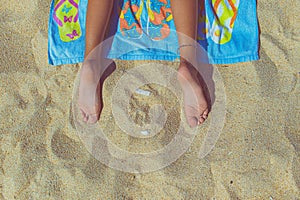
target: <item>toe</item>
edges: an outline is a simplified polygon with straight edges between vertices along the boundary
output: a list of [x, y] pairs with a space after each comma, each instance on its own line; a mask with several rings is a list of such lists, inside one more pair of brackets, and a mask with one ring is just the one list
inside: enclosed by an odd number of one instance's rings
[[89, 118], [87, 114], [83, 119], [83, 121], [87, 123]]
[[84, 111], [80, 109], [83, 121], [86, 122], [88, 121], [88, 116]]
[[199, 123], [201, 124], [206, 120], [202, 117], [199, 118]]
[[81, 108], [80, 110], [81, 114], [83, 118], [86, 118], [86, 114]]
[[89, 115], [89, 118], [87, 122], [90, 124], [95, 124], [99, 119], [99, 114], [91, 114], [93, 115]]
[[205, 121], [208, 117], [208, 114], [209, 112], [207, 108], [203, 113], [204, 114], [200, 115], [200, 118], [203, 118]]
[[204, 114], [200, 117], [206, 119], [207, 119], [208, 116]]
[[197, 118], [193, 117], [189, 117], [188, 119], [188, 123], [191, 128], [192, 128], [196, 127], [198, 123]]
[[203, 112], [203, 116], [204, 115], [207, 117], [209, 113], [209, 110], [207, 109]]

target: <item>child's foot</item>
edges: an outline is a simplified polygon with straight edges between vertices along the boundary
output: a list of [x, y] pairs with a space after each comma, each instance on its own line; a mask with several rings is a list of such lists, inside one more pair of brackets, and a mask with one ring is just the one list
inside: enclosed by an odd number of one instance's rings
[[95, 66], [93, 66], [89, 64], [84, 64], [81, 69], [80, 78], [79, 92], [78, 105], [82, 115], [83, 119], [83, 121], [90, 124], [94, 124], [95, 123], [99, 120], [100, 116], [100, 112], [102, 108], [101, 97], [101, 88], [102, 86], [100, 81], [96, 74], [95, 70]]
[[185, 113], [188, 123], [191, 127], [194, 127], [198, 125], [203, 123], [208, 116], [209, 110], [208, 104], [205, 96], [203, 87], [201, 86], [200, 81], [197, 76], [199, 72], [191, 65], [189, 63], [185, 62], [181, 62], [178, 71], [178, 79], [183, 91], [184, 99], [184, 107]]

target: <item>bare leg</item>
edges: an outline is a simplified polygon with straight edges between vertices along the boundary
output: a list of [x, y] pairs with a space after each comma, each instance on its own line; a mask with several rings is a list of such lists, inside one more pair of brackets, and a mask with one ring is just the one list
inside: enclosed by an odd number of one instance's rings
[[[84, 121], [88, 123], [95, 123], [99, 120], [100, 112], [102, 108], [100, 95], [100, 91], [102, 86], [99, 80], [103, 70], [104, 66], [99, 66], [106, 64], [97, 62], [96, 63], [90, 62], [84, 62], [83, 66], [82, 66], [80, 75], [79, 96], [78, 102]], [[110, 16], [113, 8], [114, 0], [89, 0], [88, 4], [86, 20], [86, 37], [85, 60], [89, 54], [97, 45], [103, 41]]]
[[[182, 46], [180, 49], [180, 63], [178, 71], [178, 79], [182, 88], [184, 96], [184, 108], [186, 116], [188, 123], [192, 128], [204, 122], [207, 117], [209, 110], [207, 100], [205, 97], [203, 88], [200, 83], [200, 81], [197, 76], [200, 73], [189, 63], [196, 64], [196, 48], [193, 46]], [[185, 36], [178, 34], [179, 46], [189, 44], [195, 44], [197, 36], [198, 8], [198, 0], [171, 0], [171, 4], [174, 21], [176, 26], [176, 30], [180, 33], [184, 34]]]

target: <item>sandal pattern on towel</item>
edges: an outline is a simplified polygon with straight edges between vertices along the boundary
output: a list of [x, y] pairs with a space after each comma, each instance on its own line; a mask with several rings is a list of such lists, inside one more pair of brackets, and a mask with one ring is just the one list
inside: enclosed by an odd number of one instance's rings
[[54, 6], [53, 20], [55, 21], [58, 27], [59, 31], [60, 39], [65, 42], [69, 42], [77, 39], [82, 35], [79, 20], [79, 11], [78, 7], [79, 3], [79, 0], [56, 0]]
[[204, 40], [209, 37], [209, 33], [210, 25], [208, 17], [206, 13], [205, 6], [204, 4], [199, 4], [199, 8], [198, 23], [198, 35], [197, 40]]
[[201, 6], [200, 9], [199, 16], [198, 40], [204, 40], [210, 38], [217, 44], [224, 44], [228, 43], [231, 39], [233, 31], [234, 25], [237, 15], [239, 3], [239, 0], [211, 0], [211, 4], [214, 16], [213, 17], [214, 19], [211, 25], [209, 21], [209, 17], [205, 11], [205, 6]]
[[[142, 37], [144, 31], [152, 40], [161, 40], [169, 36], [170, 32], [170, 23], [173, 18], [171, 12], [170, 4], [168, 0], [158, 0], [153, 3], [149, 0], [126, 0], [120, 13], [119, 22], [119, 29], [123, 36], [126, 36], [130, 38], [138, 38]], [[145, 9], [147, 13], [148, 18], [145, 24], [142, 23], [141, 16]]]
[[162, 40], [166, 38], [170, 35], [170, 22], [173, 18], [171, 9], [169, 1], [165, 0], [158, 0], [153, 3], [152, 4], [150, 0], [147, 0], [147, 4], [146, 4], [148, 15], [148, 20], [147, 27], [146, 32], [147, 30], [147, 35], [153, 40]]
[[123, 8], [121, 8], [119, 20], [119, 29], [123, 36], [126, 36], [130, 38], [139, 38], [142, 36], [141, 17], [144, 6], [144, 4], [143, 0], [129, 0], [124, 3]]
[[230, 41], [232, 36], [234, 25], [237, 15], [240, 0], [212, 0], [212, 4], [214, 12], [214, 20], [210, 31], [210, 35], [215, 43], [222, 44], [224, 44]]

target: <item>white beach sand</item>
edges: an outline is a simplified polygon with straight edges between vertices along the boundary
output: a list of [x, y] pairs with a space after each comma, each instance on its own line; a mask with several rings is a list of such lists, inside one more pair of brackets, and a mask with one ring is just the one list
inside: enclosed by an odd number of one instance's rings
[[[258, 13], [261, 31], [261, 57], [259, 61], [217, 67], [223, 79], [226, 92], [226, 122], [215, 148], [203, 159], [198, 159], [198, 153], [209, 125], [205, 124], [199, 130], [189, 150], [175, 162], [161, 170], [143, 174], [137, 174], [119, 171], [106, 166], [89, 154], [77, 133], [72, 121], [71, 104], [74, 81], [79, 69], [79, 65], [66, 65], [54, 67], [47, 64], [47, 26], [50, 1], [30, 0], [21, 1], [12, 0], [0, 4], [0, 44], [1, 48], [0, 71], [0, 145], [0, 199], [158, 199], [292, 199], [300, 199], [300, 106], [299, 102], [300, 84], [300, 63], [299, 59], [300, 43], [300, 34], [299, 1], [262, 0], [258, 2]], [[111, 140], [121, 148], [147, 152], [161, 147], [171, 140], [180, 123], [178, 105], [172, 93], [164, 88], [153, 86], [152, 91], [160, 99], [143, 97], [133, 99], [130, 104], [132, 110], [130, 114], [134, 117], [136, 123], [143, 124], [150, 107], [161, 102], [168, 108], [174, 108], [166, 126], [157, 137], [145, 143], [127, 136], [114, 122], [110, 103], [111, 91], [123, 72], [144, 62], [126, 62], [117, 61], [117, 69], [105, 82], [103, 94], [106, 105], [103, 110], [100, 121]], [[171, 66], [176, 69], [176, 62]]]

